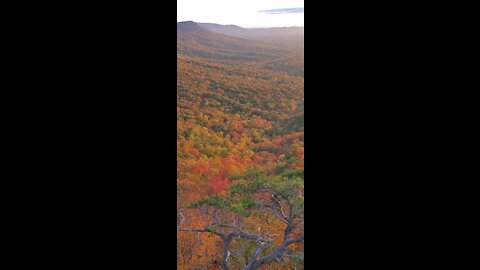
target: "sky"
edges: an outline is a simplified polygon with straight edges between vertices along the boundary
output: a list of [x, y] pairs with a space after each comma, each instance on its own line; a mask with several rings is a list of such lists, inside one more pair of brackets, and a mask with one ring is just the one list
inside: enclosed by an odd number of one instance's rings
[[184, 21], [193, 21], [201, 23], [233, 24], [242, 27], [250, 28], [265, 27], [275, 27], [304, 26], [304, 0], [177, 0], [177, 22]]

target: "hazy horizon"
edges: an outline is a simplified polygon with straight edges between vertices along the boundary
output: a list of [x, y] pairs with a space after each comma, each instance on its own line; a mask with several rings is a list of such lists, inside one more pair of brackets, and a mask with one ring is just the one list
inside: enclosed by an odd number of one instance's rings
[[275, 26], [253, 27], [244, 27], [234, 24], [223, 24], [208, 22], [200, 22], [189, 20], [185, 21], [177, 21], [177, 23], [189, 22], [191, 21], [198, 24], [214, 24], [228, 26], [234, 25], [232, 26], [237, 26], [248, 29], [260, 29], [275, 28], [279, 28], [286, 27], [284, 28], [293, 27], [298, 27], [300, 28], [305, 26]]
[[204, 0], [200, 1], [196, 0], [177, 0], [177, 22], [192, 21], [199, 23], [211, 23], [225, 25], [236, 25], [245, 28], [293, 27], [304, 27], [304, 0], [266, 0], [262, 1], [254, 0]]

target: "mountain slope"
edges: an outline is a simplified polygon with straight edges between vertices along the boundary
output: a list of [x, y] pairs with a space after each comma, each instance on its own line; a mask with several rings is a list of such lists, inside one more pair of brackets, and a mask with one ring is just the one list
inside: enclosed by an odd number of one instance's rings
[[263, 28], [244, 28], [234, 25], [224, 25], [208, 23], [199, 23], [198, 25], [212, 32], [238, 38], [280, 44], [278, 45], [286, 46], [297, 49], [303, 48], [304, 42], [304, 27], [285, 27]]
[[254, 42], [213, 32], [206, 29], [193, 22], [189, 21], [187, 22], [181, 22], [177, 23], [177, 53], [210, 58], [221, 60], [232, 60], [255, 61], [267, 60], [288, 54], [288, 51], [278, 46], [260, 42]]

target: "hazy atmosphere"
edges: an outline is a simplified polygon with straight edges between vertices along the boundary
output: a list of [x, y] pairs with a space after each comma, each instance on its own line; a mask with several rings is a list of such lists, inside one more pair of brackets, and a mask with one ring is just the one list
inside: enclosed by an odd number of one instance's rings
[[177, 0], [177, 22], [186, 21], [204, 22], [222, 24], [232, 24], [248, 28], [275, 27], [304, 26], [304, 0], [207, 0]]

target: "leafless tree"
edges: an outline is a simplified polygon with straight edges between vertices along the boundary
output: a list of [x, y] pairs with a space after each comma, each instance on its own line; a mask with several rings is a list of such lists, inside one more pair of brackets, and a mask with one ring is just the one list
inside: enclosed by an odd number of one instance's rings
[[[273, 237], [278, 236], [268, 232], [262, 234], [259, 227], [257, 232], [252, 232], [252, 229], [248, 230], [244, 224], [241, 224], [239, 217], [235, 215], [229, 222], [225, 222], [225, 215], [220, 218], [222, 211], [214, 207], [208, 207], [203, 210], [210, 218], [209, 224], [201, 228], [188, 228], [184, 227], [185, 219], [185, 213], [181, 210], [177, 210], [177, 231], [186, 232], [196, 233], [199, 241], [198, 233], [209, 233], [217, 236], [221, 239], [223, 243], [221, 264], [224, 270], [229, 270], [229, 260], [233, 253], [230, 249], [232, 241], [236, 239], [249, 239], [256, 243], [256, 249], [247, 262], [243, 269], [248, 270], [256, 269], [260, 266], [271, 262], [275, 260], [279, 262], [285, 262], [284, 258], [290, 257], [289, 250], [290, 245], [304, 241], [303, 231], [304, 223], [303, 190], [293, 196], [286, 196], [269, 188], [264, 188], [257, 191], [256, 206], [258, 211], [266, 211], [285, 225], [281, 244], [274, 245]], [[302, 202], [294, 201], [300, 197], [302, 198]]]

